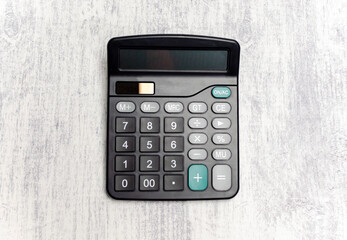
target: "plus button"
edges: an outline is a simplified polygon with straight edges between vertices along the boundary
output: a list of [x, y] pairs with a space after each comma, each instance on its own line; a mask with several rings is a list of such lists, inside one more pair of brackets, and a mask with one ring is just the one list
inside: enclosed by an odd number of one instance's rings
[[200, 179], [202, 179], [202, 176], [201, 178], [198, 172], [197, 175], [194, 177], [192, 178], [196, 179], [196, 182], [199, 182]]
[[188, 172], [188, 184], [189, 188], [193, 191], [202, 191], [206, 189], [208, 184], [208, 171], [206, 166], [202, 164], [193, 164], [189, 167]]

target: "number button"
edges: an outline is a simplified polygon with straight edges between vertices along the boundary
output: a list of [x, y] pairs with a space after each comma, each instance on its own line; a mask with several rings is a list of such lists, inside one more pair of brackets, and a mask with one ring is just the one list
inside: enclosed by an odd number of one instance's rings
[[140, 191], [158, 191], [159, 189], [159, 176], [157, 175], [140, 175]]
[[231, 108], [230, 104], [225, 102], [217, 102], [212, 105], [212, 111], [217, 114], [226, 114], [230, 112]]
[[140, 140], [140, 151], [143, 152], [159, 152], [160, 148], [160, 140], [159, 136], [154, 136], [156, 137], [141, 137]]
[[160, 125], [160, 119], [158, 118], [141, 118], [141, 132], [144, 133], [159, 133]]
[[192, 114], [199, 113], [205, 113], [207, 110], [207, 105], [205, 103], [201, 102], [193, 102], [189, 104], [188, 108], [189, 112], [194, 113]]
[[191, 165], [188, 170], [188, 184], [190, 189], [194, 191], [202, 191], [206, 189], [207, 187], [207, 183], [208, 173], [207, 168], [205, 165], [199, 164], [193, 164], [195, 165]]
[[164, 178], [164, 190], [167, 191], [182, 191], [184, 188], [184, 180], [183, 175], [165, 175]]
[[131, 136], [127, 136], [129, 137], [116, 137], [116, 152], [134, 152], [135, 150], [135, 137]]
[[207, 127], [207, 120], [204, 118], [190, 118], [188, 124], [190, 128], [195, 129], [203, 129]]
[[116, 118], [116, 132], [119, 133], [134, 133], [136, 129], [136, 123], [135, 118]]
[[165, 156], [164, 159], [164, 171], [172, 172], [177, 171], [183, 171], [183, 156], [177, 155], [179, 156]]
[[116, 106], [117, 111], [123, 113], [130, 113], [135, 111], [135, 104], [132, 102], [118, 102]]
[[159, 171], [159, 156], [140, 156], [140, 171]]
[[115, 159], [115, 171], [119, 172], [126, 171], [134, 171], [135, 169], [135, 156], [116, 156]]
[[115, 191], [134, 191], [135, 189], [135, 176], [133, 175], [116, 175], [115, 178]]
[[182, 137], [164, 137], [164, 148], [165, 152], [183, 152], [184, 148], [184, 138]]
[[182, 133], [184, 129], [184, 122], [183, 118], [165, 118], [165, 132], [168, 133]]
[[231, 136], [228, 134], [225, 133], [221, 134], [214, 134], [212, 138], [213, 143], [217, 145], [225, 145], [230, 143], [231, 141]]

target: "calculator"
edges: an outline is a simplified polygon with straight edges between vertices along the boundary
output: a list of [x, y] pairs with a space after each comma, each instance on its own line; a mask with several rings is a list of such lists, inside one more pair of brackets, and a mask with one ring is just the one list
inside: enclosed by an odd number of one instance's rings
[[237, 194], [239, 187], [239, 155], [238, 80], [240, 45], [234, 40], [202, 36], [180, 35], [145, 35], [113, 38], [108, 43], [107, 49], [108, 63], [108, 105], [107, 128], [107, 168], [106, 172], [107, 192], [112, 198], [134, 200], [192, 200], [225, 199], [231, 198]]

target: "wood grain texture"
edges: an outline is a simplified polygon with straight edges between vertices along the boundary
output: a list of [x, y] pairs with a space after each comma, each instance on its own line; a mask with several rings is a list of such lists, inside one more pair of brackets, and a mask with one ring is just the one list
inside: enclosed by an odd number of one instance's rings
[[[214, 1], [162, 1], [120, 0], [116, 1], [9, 0], [1, 0], [0, 5], [0, 239], [199, 239], [347, 239], [347, 54], [347, 2], [343, 0], [329, 1], [274, 0]], [[116, 201], [108, 198], [105, 189], [106, 102], [107, 96], [106, 43], [111, 37], [155, 33], [180, 33], [219, 36], [238, 40], [241, 46], [240, 83], [240, 149], [241, 189], [235, 199], [224, 201], [149, 202], [141, 201]]]

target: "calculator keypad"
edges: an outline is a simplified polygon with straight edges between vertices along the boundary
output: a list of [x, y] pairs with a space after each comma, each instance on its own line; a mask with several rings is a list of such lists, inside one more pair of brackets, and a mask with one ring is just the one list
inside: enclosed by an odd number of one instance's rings
[[[117, 97], [111, 98], [110, 105], [111, 112], [110, 116], [109, 147], [109, 158], [113, 156], [112, 169], [109, 173], [113, 180], [113, 190], [117, 197], [128, 199], [196, 199], [227, 198], [235, 194], [238, 185], [237, 116], [236, 94], [226, 98], [214, 98], [211, 93], [212, 87], [192, 97], [184, 98], [155, 98], [155, 102], [145, 97], [131, 98], [130, 102], [127, 97]], [[141, 197], [136, 193], [140, 191]]]

